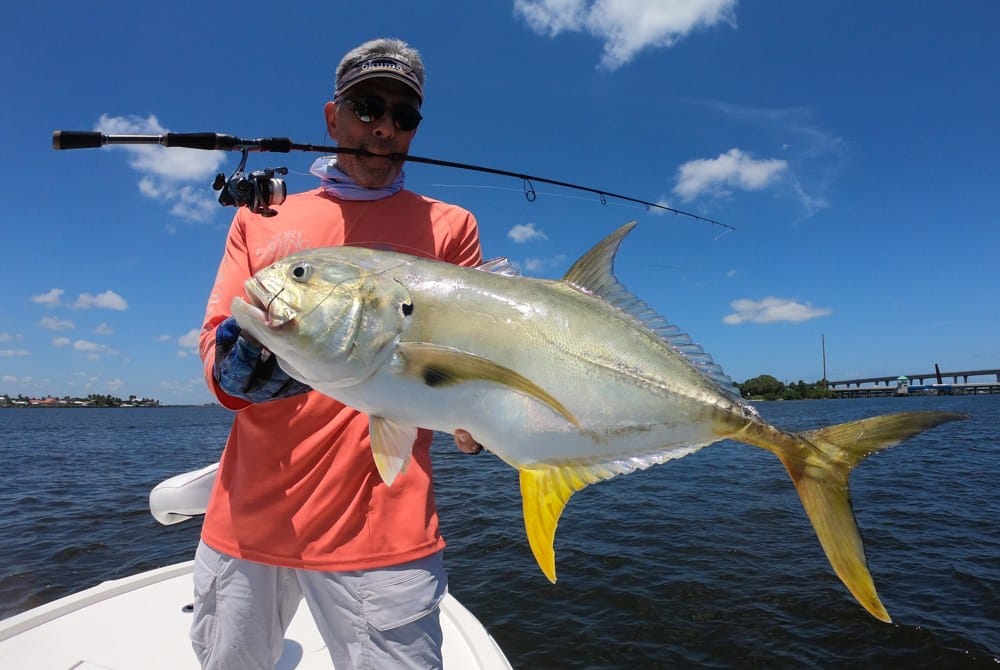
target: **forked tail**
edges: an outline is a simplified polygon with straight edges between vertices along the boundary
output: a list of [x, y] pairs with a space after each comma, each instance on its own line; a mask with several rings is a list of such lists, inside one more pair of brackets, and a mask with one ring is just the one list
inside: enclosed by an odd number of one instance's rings
[[911, 436], [949, 421], [965, 418], [966, 415], [942, 412], [908, 412], [875, 417], [796, 434], [763, 431], [752, 438], [748, 434], [740, 438], [776, 453], [788, 471], [821, 544], [835, 572], [862, 606], [875, 617], [885, 622], [892, 621], [879, 598], [869, 571], [862, 541], [850, 501], [848, 480], [851, 470], [868, 455], [892, 446]]

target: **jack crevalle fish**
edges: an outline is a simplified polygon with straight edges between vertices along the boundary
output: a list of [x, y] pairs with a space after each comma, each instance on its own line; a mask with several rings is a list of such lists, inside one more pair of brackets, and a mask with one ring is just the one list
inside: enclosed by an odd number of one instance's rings
[[787, 469], [834, 571], [868, 613], [887, 623], [891, 619], [876, 593], [849, 498], [848, 473], [866, 456], [961, 415], [941, 412], [914, 412], [886, 415], [800, 433], [786, 432], [767, 424], [708, 355], [614, 279], [613, 258], [634, 221], [615, 231], [586, 254], [558, 282], [515, 276], [497, 262], [470, 269], [398, 253], [355, 247], [319, 248], [296, 253], [265, 268], [244, 284], [248, 299], [235, 298], [231, 308], [241, 327], [266, 346], [289, 374], [368, 416], [374, 462], [388, 486], [407, 465], [418, 427], [445, 432], [466, 428], [480, 443], [519, 472], [525, 528], [532, 551], [544, 575], [555, 582], [554, 537], [558, 520], [571, 495], [588, 485], [683, 456], [727, 438], [774, 452]]

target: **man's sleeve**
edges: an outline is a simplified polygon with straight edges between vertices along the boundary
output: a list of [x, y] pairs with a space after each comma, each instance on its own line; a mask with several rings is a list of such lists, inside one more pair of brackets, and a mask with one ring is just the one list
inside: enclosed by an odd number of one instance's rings
[[448, 255], [444, 260], [457, 265], [472, 267], [482, 264], [482, 253], [478, 230], [478, 224], [474, 216], [469, 212], [457, 208], [464, 216], [459, 217], [458, 223], [454, 226], [452, 242], [449, 246]]
[[207, 303], [205, 315], [200, 334], [200, 353], [203, 364], [203, 371], [208, 387], [223, 406], [234, 411], [250, 406], [250, 402], [230, 396], [221, 389], [213, 375], [216, 352], [216, 329], [221, 322], [231, 315], [231, 301], [236, 296], [243, 295], [243, 284], [252, 274], [245, 236], [244, 210], [240, 209], [235, 215], [227, 237], [224, 254], [217, 273], [216, 279]]

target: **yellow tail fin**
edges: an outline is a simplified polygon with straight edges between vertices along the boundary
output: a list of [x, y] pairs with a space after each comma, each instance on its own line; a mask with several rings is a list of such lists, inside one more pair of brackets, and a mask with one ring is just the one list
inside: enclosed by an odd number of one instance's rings
[[910, 412], [875, 417], [792, 435], [795, 445], [758, 444], [775, 452], [781, 459], [792, 478], [804, 507], [822, 546], [835, 572], [862, 606], [875, 617], [885, 622], [892, 621], [879, 598], [869, 571], [862, 541], [850, 502], [848, 483], [850, 471], [866, 456], [892, 446], [909, 437], [946, 422], [966, 418], [965, 415], [942, 412]]

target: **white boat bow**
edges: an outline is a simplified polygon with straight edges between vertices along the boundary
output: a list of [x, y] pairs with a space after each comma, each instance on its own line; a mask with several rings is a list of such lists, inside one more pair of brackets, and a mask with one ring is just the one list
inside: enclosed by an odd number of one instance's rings
[[[15, 670], [196, 670], [199, 666], [188, 638], [193, 592], [191, 575], [193, 560], [104, 583], [0, 621], [0, 669]], [[512, 670], [507, 658], [480, 622], [449, 593], [441, 603], [444, 666], [446, 670]], [[204, 512], [216, 467], [209, 467], [169, 479], [154, 488], [149, 500], [152, 513], [162, 523], [175, 523]], [[308, 607], [300, 606], [286, 633], [283, 652], [275, 670], [331, 670], [331, 661]]]

